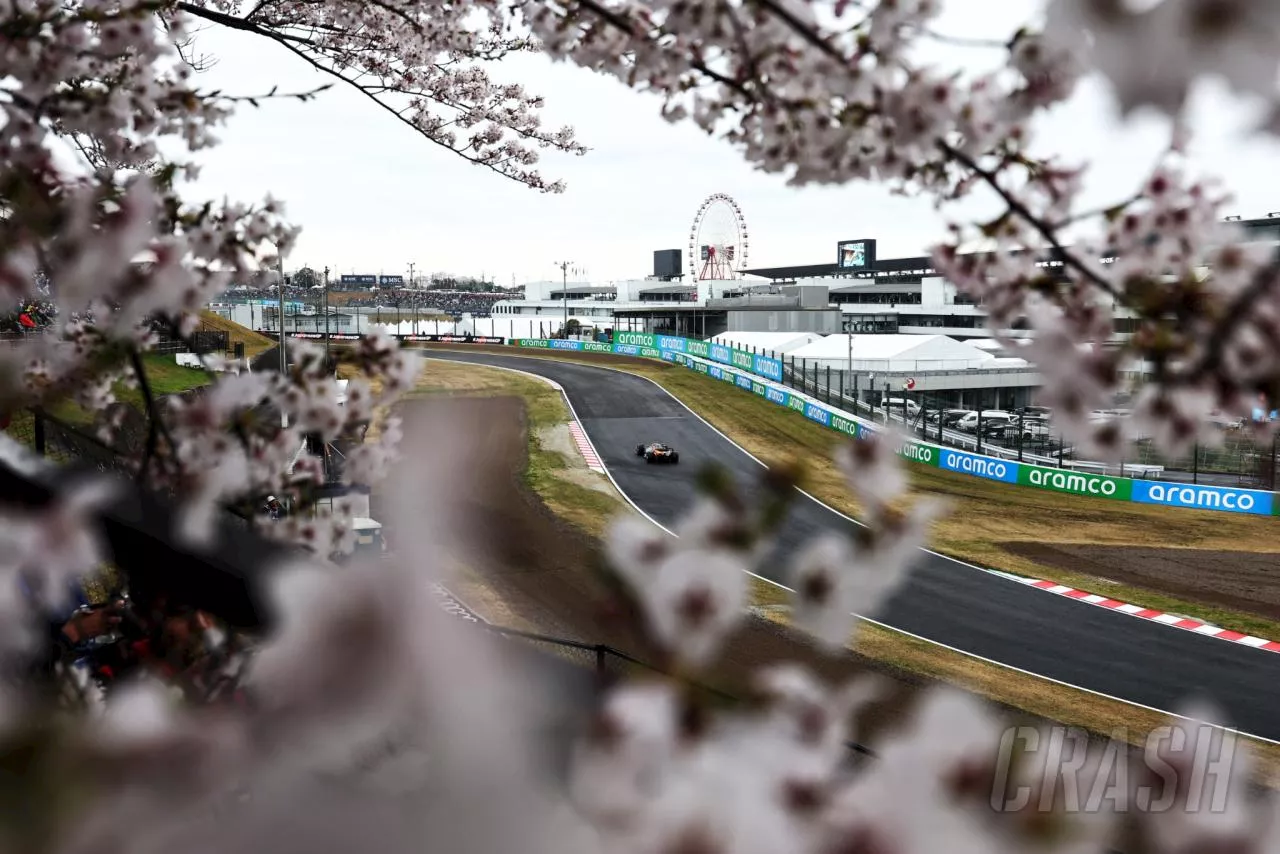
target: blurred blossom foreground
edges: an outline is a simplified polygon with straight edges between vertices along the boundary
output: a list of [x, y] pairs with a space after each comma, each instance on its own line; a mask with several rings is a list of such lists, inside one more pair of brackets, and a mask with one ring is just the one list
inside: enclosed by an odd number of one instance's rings
[[[763, 501], [747, 506], [731, 481], [713, 470], [673, 538], [632, 516], [617, 521], [605, 544], [625, 604], [612, 613], [633, 613], [674, 676], [627, 679], [600, 693], [590, 674], [435, 607], [432, 586], [450, 579], [445, 567], [483, 559], [483, 537], [451, 486], [482, 467], [491, 426], [456, 407], [426, 407], [407, 423], [399, 465], [388, 487], [389, 525], [404, 538], [390, 556], [341, 566], [297, 556], [274, 568], [270, 581], [275, 631], [254, 641], [202, 614], [173, 619], [160, 634], [170, 655], [147, 673], [102, 697], [82, 678], [54, 664], [63, 698], [14, 689], [5, 698], [4, 836], [7, 851], [420, 851], [425, 843], [448, 851], [1104, 851], [1123, 832], [1159, 851], [1270, 850], [1217, 847], [1269, 829], [1269, 807], [1248, 797], [1239, 760], [1222, 775], [1231, 789], [1219, 810], [1199, 810], [1200, 792], [1173, 791], [1160, 811], [1132, 810], [1124, 792], [1152, 786], [1140, 767], [1082, 808], [1049, 790], [1113, 762], [1100, 744], [1091, 746], [1089, 765], [1036, 751], [1009, 752], [1004, 721], [975, 697], [947, 690], [927, 694], [860, 762], [848, 747], [858, 712], [883, 693], [876, 679], [826, 686], [796, 665], [761, 669], [750, 704], [727, 706], [698, 689], [698, 675], [715, 665], [722, 641], [746, 613], [748, 572], [766, 555], [800, 473], [777, 469], [765, 472]], [[889, 437], [850, 445], [838, 459], [870, 523], [856, 542], [824, 537], [796, 555], [791, 570], [794, 616], [834, 655], [856, 628], [851, 612], [871, 609], [894, 588], [936, 507], [906, 498]], [[8, 521], [13, 573], [39, 565], [68, 577], [94, 564], [101, 553], [91, 514], [112, 492], [94, 479], [49, 508]], [[1186, 722], [1164, 749], [1167, 766], [1190, 779], [1198, 727]], [[226, 691], [212, 691], [205, 657], [242, 676]], [[9, 633], [14, 653], [36, 636]]]
[[[70, 408], [84, 419], [91, 464], [54, 467], [0, 441], [0, 610], [0, 851], [20, 853], [386, 851], [900, 854], [920, 852], [1280, 852], [1272, 802], [1245, 788], [1249, 756], [1197, 722], [1214, 714], [1194, 709], [1141, 753], [1048, 730], [1032, 738], [969, 694], [935, 691], [874, 736], [874, 756], [854, 761], [859, 713], [884, 693], [879, 682], [824, 685], [796, 665], [762, 669], [747, 703], [702, 690], [754, 595], [750, 572], [767, 559], [801, 472], [771, 468], [756, 504], [716, 470], [670, 536], [637, 518], [617, 519], [604, 542], [616, 621], [634, 621], [655, 655], [656, 672], [603, 686], [575, 667], [436, 607], [435, 594], [458, 567], [482, 567], [494, 539], [456, 494], [486, 458], [486, 423], [449, 410], [413, 420], [394, 408], [422, 365], [381, 332], [332, 350], [292, 342], [277, 371], [205, 354], [209, 385], [188, 394], [161, 396], [147, 361], [160, 340], [195, 353], [200, 309], [228, 288], [282, 268], [299, 235], [280, 202], [194, 201], [191, 182], [231, 111], [275, 96], [309, 101], [320, 91], [227, 93], [201, 88], [200, 28], [223, 27], [303, 62], [488, 179], [558, 194], [566, 185], [541, 173], [540, 156], [586, 155], [571, 129], [542, 126], [543, 96], [489, 74], [508, 55], [538, 51], [660, 97], [663, 116], [720, 137], [750, 164], [798, 186], [869, 183], [932, 200], [954, 225], [932, 252], [935, 266], [988, 316], [992, 334], [1037, 364], [1067, 440], [1108, 456], [1139, 435], [1170, 456], [1211, 436], [1205, 416], [1275, 410], [1280, 388], [1280, 257], [1224, 221], [1230, 195], [1188, 167], [1188, 92], [1207, 76], [1259, 107], [1258, 136], [1280, 131], [1280, 3], [1269, 0], [1047, 0], [1042, 18], [972, 44], [939, 31], [939, 0], [677, 2], [673, 0], [293, 2], [214, 0], [0, 0], [0, 290], [7, 337], [0, 351], [0, 419], [13, 428]], [[843, 655], [864, 615], [895, 590], [940, 507], [908, 493], [891, 434], [848, 445], [837, 457], [867, 524], [853, 539], [825, 534], [789, 558], [790, 617], [825, 654]], [[1082, 202], [1088, 166], [1046, 153], [1034, 129], [1091, 75], [1114, 95], [1121, 121], [1142, 106], [1167, 119], [1168, 147], [1100, 209]], [[354, 556], [351, 506], [324, 496], [330, 487], [379, 489], [398, 548], [383, 560]], [[1088, 417], [1122, 391], [1136, 395], [1130, 417], [1098, 424]], [[964, 70], [931, 63], [944, 42], [983, 55]], [[325, 468], [328, 446], [351, 443], [340, 473]], [[1125, 309], [1132, 335], [1113, 341], [1114, 310]], [[969, 222], [975, 197], [993, 216]], [[1249, 425], [1269, 442], [1275, 423]], [[350, 379], [339, 404], [338, 368]]]

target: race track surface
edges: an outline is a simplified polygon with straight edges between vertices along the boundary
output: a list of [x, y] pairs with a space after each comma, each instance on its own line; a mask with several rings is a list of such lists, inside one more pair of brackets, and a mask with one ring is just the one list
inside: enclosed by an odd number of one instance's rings
[[[1016, 668], [1157, 709], [1172, 711], [1196, 692], [1211, 699], [1228, 714], [1225, 723], [1262, 738], [1280, 739], [1280, 654], [1252, 649], [1156, 624], [1039, 591], [923, 550], [904, 586], [871, 617], [901, 630]], [[514, 368], [547, 377], [563, 386], [584, 428], [616, 482], [631, 500], [664, 526], [674, 522], [695, 497], [694, 476], [703, 463], [714, 461], [730, 469], [744, 486], [756, 483], [760, 465], [682, 406], [653, 382], [625, 373], [578, 364], [529, 357], [433, 350], [430, 357]], [[789, 551], [818, 531], [851, 527], [853, 523], [818, 503], [799, 496], [782, 533], [783, 548]], [[633, 454], [637, 444], [659, 441], [671, 444], [681, 453], [678, 466], [649, 466]], [[780, 565], [765, 566], [760, 574], [785, 582]]]

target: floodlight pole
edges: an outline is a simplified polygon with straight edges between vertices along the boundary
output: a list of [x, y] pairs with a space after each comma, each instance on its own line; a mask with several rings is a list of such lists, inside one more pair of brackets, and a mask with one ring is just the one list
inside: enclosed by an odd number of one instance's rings
[[[852, 333], [850, 328], [851, 324], [846, 322], [847, 359], [848, 357], [848, 377], [852, 378]], [[856, 408], [857, 405], [855, 400], [855, 405], [854, 412], [856, 413], [857, 409]]]
[[[410, 291], [414, 290], [414, 270], [417, 262], [408, 262], [409, 275], [409, 279], [407, 287]], [[418, 335], [418, 306], [414, 305], [413, 328], [413, 334]], [[397, 335], [399, 331], [397, 327]]]
[[567, 268], [573, 262], [569, 261], [557, 262], [562, 271], [562, 290], [563, 312], [563, 329], [566, 341], [568, 337], [568, 305], [567, 282]]
[[330, 354], [330, 322], [329, 299], [329, 279], [330, 269], [327, 265], [324, 270], [324, 307], [326, 323], [325, 338], [326, 366], [329, 364]]
[[[278, 265], [280, 276], [278, 284], [280, 369], [282, 379], [288, 372], [286, 345], [286, 336], [284, 326], [285, 292], [286, 280], [284, 274], [283, 253], [277, 245], [278, 255]], [[288, 415], [282, 408], [281, 413], [281, 429], [288, 429]]]
[[278, 284], [279, 326], [280, 370], [282, 375], [287, 373], [286, 338], [284, 327], [285, 295], [284, 289], [286, 284], [283, 262], [283, 252], [278, 252], [278, 268], [280, 276]]

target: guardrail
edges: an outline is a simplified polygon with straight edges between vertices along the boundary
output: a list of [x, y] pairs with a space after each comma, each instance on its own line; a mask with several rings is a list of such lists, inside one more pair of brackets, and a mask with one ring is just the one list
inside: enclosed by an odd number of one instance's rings
[[[962, 474], [1037, 489], [1142, 504], [1267, 516], [1280, 514], [1280, 503], [1270, 491], [1163, 482], [1093, 473], [1077, 468], [1040, 465], [962, 451], [931, 443], [908, 440], [898, 450], [899, 455], [914, 462]], [[862, 418], [783, 386], [784, 368], [782, 360], [709, 342], [647, 333], [617, 332], [613, 344], [553, 339], [512, 339], [506, 343], [522, 348], [607, 353], [660, 359], [673, 362], [754, 393], [775, 404], [793, 409], [816, 423], [846, 435], [861, 437], [873, 435], [882, 428]]]

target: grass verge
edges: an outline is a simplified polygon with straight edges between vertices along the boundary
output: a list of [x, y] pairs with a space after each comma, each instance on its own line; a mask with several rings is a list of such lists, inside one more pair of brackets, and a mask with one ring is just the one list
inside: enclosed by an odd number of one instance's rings
[[245, 357], [251, 359], [271, 348], [276, 343], [270, 338], [226, 318], [210, 310], [201, 310], [200, 315], [202, 323], [210, 329], [229, 333], [229, 340], [232, 345], [236, 343], [243, 343], [245, 348]]
[[[143, 368], [154, 396], [160, 396], [183, 392], [206, 384], [212, 381], [211, 375], [202, 369], [190, 368], [177, 365], [174, 355], [149, 353], [142, 356]], [[82, 426], [92, 423], [96, 414], [72, 401], [63, 399], [48, 408], [49, 413], [56, 418], [75, 426]], [[12, 415], [10, 426], [4, 431], [15, 441], [30, 445], [34, 442], [34, 423], [32, 414], [26, 409]], [[141, 411], [146, 408], [141, 390], [117, 383], [113, 389], [117, 400]]]

